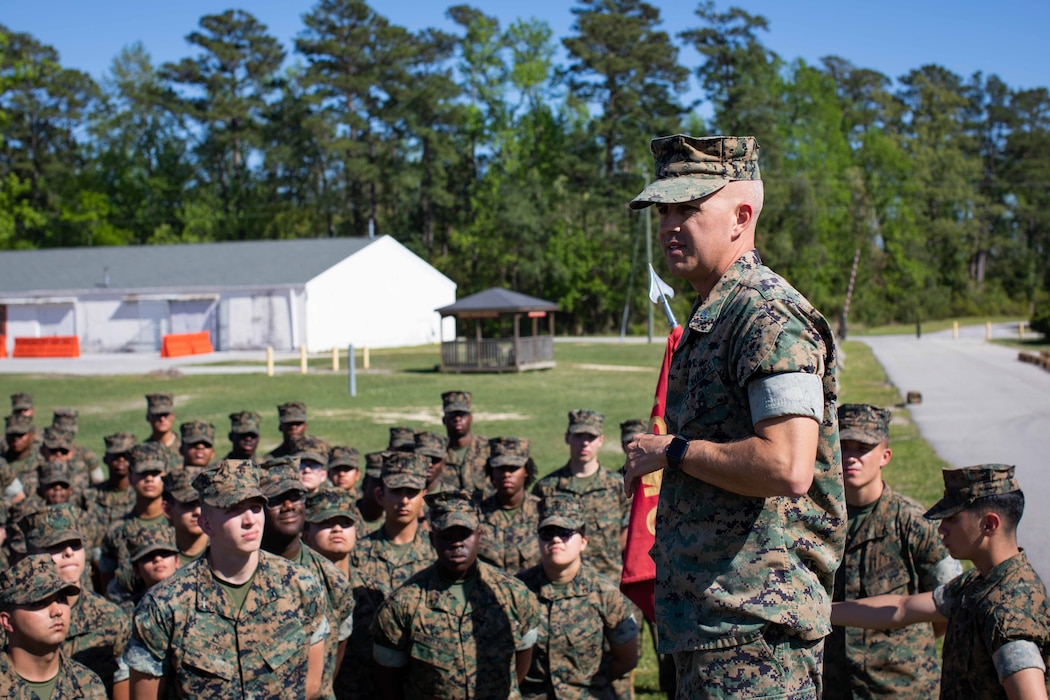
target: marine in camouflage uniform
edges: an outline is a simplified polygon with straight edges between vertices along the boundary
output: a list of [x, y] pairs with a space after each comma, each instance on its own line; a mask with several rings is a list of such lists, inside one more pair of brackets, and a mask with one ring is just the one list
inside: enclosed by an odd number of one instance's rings
[[251, 459], [257, 461], [256, 452], [261, 434], [261, 415], [253, 411], [241, 411], [228, 414], [231, 422], [231, 427], [228, 437], [232, 444], [232, 450], [222, 459]]
[[265, 455], [264, 459], [269, 459], [293, 456], [299, 449], [298, 442], [306, 436], [307, 425], [307, 411], [305, 403], [297, 401], [291, 401], [277, 406], [279, 417], [279, 427], [283, 437], [281, 444]]
[[41, 460], [39, 449], [42, 444], [42, 440], [38, 440], [38, 435], [31, 416], [25, 415], [13, 415], [5, 417], [5, 446], [2, 452], [2, 457], [9, 465], [15, 477], [19, 478], [31, 472]]
[[136, 493], [136, 502], [131, 511], [121, 519], [111, 525], [102, 540], [98, 562], [99, 578], [104, 590], [108, 590], [109, 582], [115, 578], [121, 587], [129, 591], [134, 590], [136, 580], [127, 545], [128, 540], [143, 528], [171, 528], [163, 510], [163, 480], [169, 461], [166, 449], [158, 443], [141, 443], [131, 450], [130, 481], [132, 488]]
[[527, 491], [536, 477], [536, 467], [529, 455], [530, 440], [514, 437], [500, 437], [489, 440], [490, 457], [486, 465], [486, 472], [496, 492], [480, 504], [481, 540], [478, 551], [479, 558], [509, 573], [515, 573], [537, 564], [539, 560], [539, 549], [536, 538], [536, 525], [539, 519], [539, 498]]
[[218, 466], [214, 459], [215, 429], [212, 423], [201, 420], [186, 421], [180, 425], [180, 454], [181, 460], [180, 469], [186, 470], [192, 477], [204, 470]]
[[75, 439], [79, 429], [78, 422], [78, 410], [70, 408], [60, 408], [54, 410], [53, 415], [52, 427], [67, 431], [71, 434], [73, 441], [71, 447], [74, 458], [83, 464], [92, 485], [101, 484], [105, 479], [105, 474], [101, 467], [101, 462], [96, 454], [85, 446], [76, 443]]
[[136, 494], [128, 482], [131, 459], [130, 454], [136, 443], [136, 437], [130, 433], [122, 432], [104, 436], [106, 448], [103, 460], [109, 469], [109, 479], [89, 492], [87, 500], [89, 508], [98, 520], [104, 533], [115, 522], [130, 512], [134, 506]]
[[[319, 680], [321, 669], [309, 669], [310, 651], [325, 642], [330, 630], [323, 611], [325, 593], [316, 578], [302, 567], [257, 548], [262, 538], [264, 497], [259, 489], [259, 469], [253, 462], [225, 460], [216, 469], [204, 471], [193, 480], [202, 501], [202, 518], [213, 541], [207, 555], [179, 569], [175, 574], [148, 591], [136, 609], [131, 642], [126, 657], [134, 683], [156, 688], [152, 682], [163, 679], [168, 698], [306, 697], [311, 670]], [[221, 526], [225, 517], [238, 518], [245, 533], [256, 535], [253, 539], [236, 540]], [[226, 581], [217, 578], [220, 570], [250, 571], [246, 580]]]
[[41, 448], [39, 459], [35, 462], [35, 469], [21, 476], [22, 485], [28, 495], [36, 493], [39, 485], [40, 468], [46, 463], [61, 462], [68, 467], [70, 480], [69, 484], [77, 497], [81, 499], [90, 487], [89, 476], [85, 464], [77, 458], [73, 451], [72, 435], [69, 431], [53, 427], [46, 427], [43, 432], [43, 444]]
[[61, 649], [67, 656], [94, 671], [100, 678], [108, 691], [112, 692], [114, 685], [127, 682], [128, 670], [121, 659], [129, 638], [130, 629], [128, 617], [119, 607], [90, 590], [83, 588], [83, 578], [86, 567], [86, 556], [76, 552], [83, 547], [84, 539], [76, 511], [67, 504], [51, 506], [22, 518], [18, 524], [25, 537], [27, 555], [46, 554], [59, 559], [54, 563], [62, 580], [82, 588], [80, 595], [71, 601], [70, 625]]
[[[11, 394], [11, 417], [23, 416], [28, 424], [32, 425], [35, 412], [33, 405], [32, 395], [24, 392]], [[6, 435], [0, 442], [0, 454], [7, 455], [11, 447], [10, 443]], [[39, 434], [34, 434], [29, 445], [31, 450], [38, 451], [41, 440]]]
[[21, 513], [33, 513], [50, 505], [61, 504], [69, 504], [76, 512], [85, 546], [91, 554], [92, 560], [97, 557], [104, 531], [95, 513], [86, 507], [86, 500], [82, 493], [75, 492], [73, 485], [74, 480], [70, 463], [63, 461], [42, 462], [37, 468], [35, 493], [15, 509]]
[[[540, 564], [517, 574], [537, 597], [540, 607], [540, 625], [530, 668], [521, 686], [522, 696], [528, 700], [555, 698], [559, 700], [612, 699], [616, 696], [612, 685], [613, 675], [624, 677], [637, 662], [639, 628], [628, 601], [612, 583], [583, 564], [580, 554], [586, 543], [585, 528], [577, 499], [566, 495], [549, 497], [545, 502], [536, 529], [543, 541], [544, 556]], [[623, 658], [621, 668], [614, 668], [614, 653]], [[572, 557], [571, 546], [578, 548]]]
[[[141, 528], [132, 534], [127, 543], [129, 555], [135, 577], [135, 584], [131, 590], [126, 589], [116, 580], [111, 581], [104, 597], [111, 602], [120, 606], [131, 620], [136, 605], [152, 584], [144, 579], [143, 568], [146, 562], [153, 562], [155, 572], [161, 568], [168, 572], [161, 580], [174, 573], [179, 564], [179, 554], [174, 532], [171, 528]], [[158, 556], [169, 561], [163, 561]]]
[[326, 467], [329, 482], [334, 486], [348, 491], [356, 494], [356, 487], [361, 474], [360, 467], [361, 455], [357, 449], [347, 446], [336, 445], [331, 447], [328, 456], [328, 461]]
[[[838, 601], [891, 593], [908, 594], [932, 590], [962, 573], [962, 568], [940, 541], [935, 524], [923, 517], [925, 507], [893, 491], [881, 478], [882, 468], [890, 461], [889, 437], [890, 411], [866, 404], [843, 404], [837, 409], [848, 515], [848, 528], [843, 562], [836, 573], [833, 600]], [[934, 629], [929, 623], [888, 630], [868, 630], [835, 626], [825, 643], [824, 670], [824, 698], [828, 700], [883, 697], [923, 699], [937, 697], [940, 672]]]
[[170, 472], [177, 471], [183, 462], [180, 437], [174, 430], [175, 415], [174, 410], [174, 396], [169, 393], [152, 393], [145, 396], [147, 403], [146, 421], [151, 425], [151, 435], [141, 442], [149, 444], [157, 444], [164, 448], [167, 465], [165, 471]]
[[590, 409], [579, 409], [568, 412], [568, 426], [565, 439], [573, 452], [572, 441], [581, 436], [592, 436], [585, 457], [571, 453], [569, 463], [538, 481], [533, 491], [543, 500], [549, 494], [575, 494], [581, 501], [581, 507], [587, 527], [589, 543], [584, 559], [593, 569], [618, 584], [622, 570], [622, 536], [628, 525], [630, 513], [630, 500], [625, 494], [621, 475], [606, 469], [598, 461], [598, 452], [603, 442], [604, 414]]
[[305, 488], [300, 478], [296, 462], [292, 457], [271, 461], [261, 473], [259, 489], [268, 500], [266, 507], [266, 520], [263, 538], [263, 550], [275, 554], [306, 568], [321, 582], [326, 592], [324, 613], [332, 629], [325, 641], [325, 664], [321, 698], [334, 698], [333, 683], [336, 668], [353, 628], [353, 613], [354, 601], [349, 577], [300, 540], [305, 522]]
[[444, 437], [429, 431], [415, 433], [414, 438], [415, 445], [414, 452], [428, 460], [429, 464], [427, 472], [427, 493], [435, 493], [448, 490], [459, 490], [464, 488], [462, 481], [462, 475], [459, 471], [446, 469], [445, 461], [447, 454], [448, 439]]
[[341, 679], [341, 697], [371, 699], [375, 697], [374, 679], [376, 670], [370, 630], [377, 610], [389, 594], [434, 561], [434, 550], [419, 520], [422, 510], [422, 496], [426, 483], [427, 460], [421, 456], [405, 452], [385, 453], [381, 475], [385, 519], [380, 528], [359, 541], [349, 555], [351, 567], [358, 572], [359, 578], [355, 583], [354, 631], [350, 639]]
[[432, 536], [437, 554], [437, 563], [412, 577], [386, 600], [374, 619], [374, 656], [380, 666], [379, 683], [385, 697], [452, 699], [483, 698], [519, 698], [517, 662], [528, 660], [536, 640], [540, 612], [535, 598], [521, 582], [496, 568], [476, 560], [479, 520], [472, 492], [460, 491], [427, 495]]
[[[656, 564], [656, 613], [661, 653], [675, 653], [679, 697], [820, 697], [822, 640], [830, 631], [830, 597], [834, 574], [842, 555], [846, 516], [835, 410], [837, 398], [835, 340], [826, 319], [783, 279], [764, 266], [752, 247], [762, 200], [757, 143], [753, 137], [695, 137], [678, 135], [652, 141], [657, 179], [629, 204], [635, 210], [658, 204], [661, 216], [660, 235], [672, 273], [688, 280], [698, 294], [669, 370], [665, 416], [668, 435], [640, 435], [628, 455], [625, 468], [632, 490], [640, 476], [663, 467], [653, 558]], [[774, 456], [805, 447], [812, 437], [816, 443], [812, 472], [781, 469]], [[779, 663], [769, 664], [769, 647]]]
[[357, 525], [357, 534], [359, 539], [364, 537], [379, 529], [384, 522], [385, 514], [382, 505], [375, 499], [375, 489], [381, 486], [382, 467], [384, 451], [368, 453], [364, 456], [365, 462], [365, 468], [360, 487], [360, 497], [356, 504], [357, 509], [361, 516], [361, 520]]
[[449, 391], [442, 394], [443, 410], [443, 422], [446, 428], [449, 442], [445, 462], [445, 471], [456, 474], [458, 482], [467, 490], [473, 491], [479, 501], [493, 494], [493, 489], [484, 472], [484, 468], [488, 458], [488, 438], [472, 433], [472, 393], [464, 391]]
[[[0, 697], [13, 700], [39, 700], [38, 692], [47, 692], [36, 683], [27, 682], [15, 667], [16, 662], [11, 655], [11, 645], [15, 644], [31, 660], [38, 661], [53, 654], [55, 675], [49, 696], [56, 699], [71, 698], [84, 698], [90, 700], [105, 700], [109, 697], [106, 688], [96, 673], [63, 652], [61, 640], [50, 638], [43, 644], [38, 638], [40, 629], [29, 630], [21, 628], [22, 620], [15, 615], [16, 609], [27, 606], [33, 610], [39, 610], [41, 605], [47, 605], [49, 616], [55, 614], [56, 603], [62, 609], [67, 631], [70, 618], [69, 599], [80, 594], [80, 588], [61, 579], [48, 555], [32, 555], [23, 559], [11, 569], [0, 572], [0, 632], [11, 635], [18, 641], [10, 640], [0, 654]], [[27, 645], [21, 641], [24, 634], [30, 634], [34, 640]], [[34, 663], [33, 671], [41, 670]]]

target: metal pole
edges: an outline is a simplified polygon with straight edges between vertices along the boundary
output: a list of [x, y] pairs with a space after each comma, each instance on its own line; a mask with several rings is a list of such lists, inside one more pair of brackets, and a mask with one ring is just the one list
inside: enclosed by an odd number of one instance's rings
[[354, 347], [352, 343], [348, 347], [348, 389], [351, 397], [356, 397], [356, 365], [354, 353]]

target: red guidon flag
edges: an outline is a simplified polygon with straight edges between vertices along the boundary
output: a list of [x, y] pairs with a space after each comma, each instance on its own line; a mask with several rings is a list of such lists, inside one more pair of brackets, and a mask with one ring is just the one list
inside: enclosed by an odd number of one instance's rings
[[[649, 620], [655, 620], [655, 563], [648, 553], [655, 541], [655, 529], [656, 513], [662, 480], [662, 470], [645, 475], [634, 495], [631, 508], [620, 588], [623, 593], [638, 606]], [[683, 333], [683, 326], [675, 326], [669, 335], [655, 393], [649, 426], [650, 433], [665, 435], [667, 431], [664, 416], [669, 368], [672, 356]]]

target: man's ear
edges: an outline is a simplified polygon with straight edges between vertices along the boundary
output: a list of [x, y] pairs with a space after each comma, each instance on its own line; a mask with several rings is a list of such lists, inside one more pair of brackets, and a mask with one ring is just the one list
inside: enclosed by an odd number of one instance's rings
[[990, 512], [981, 517], [981, 528], [982, 534], [990, 536], [999, 530], [1002, 526], [1002, 520], [1000, 515], [994, 512]]

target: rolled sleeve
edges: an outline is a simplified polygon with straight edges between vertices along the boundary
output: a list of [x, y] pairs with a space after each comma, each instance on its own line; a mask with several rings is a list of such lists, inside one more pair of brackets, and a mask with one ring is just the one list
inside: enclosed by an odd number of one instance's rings
[[163, 660], [156, 657], [142, 644], [134, 638], [129, 644], [123, 656], [123, 660], [126, 668], [135, 670], [145, 675], [153, 677], [164, 677]]
[[790, 372], [759, 377], [748, 383], [748, 393], [752, 424], [756, 425], [763, 420], [791, 415], [809, 417], [819, 422], [823, 419], [824, 403], [822, 377], [802, 372]]

